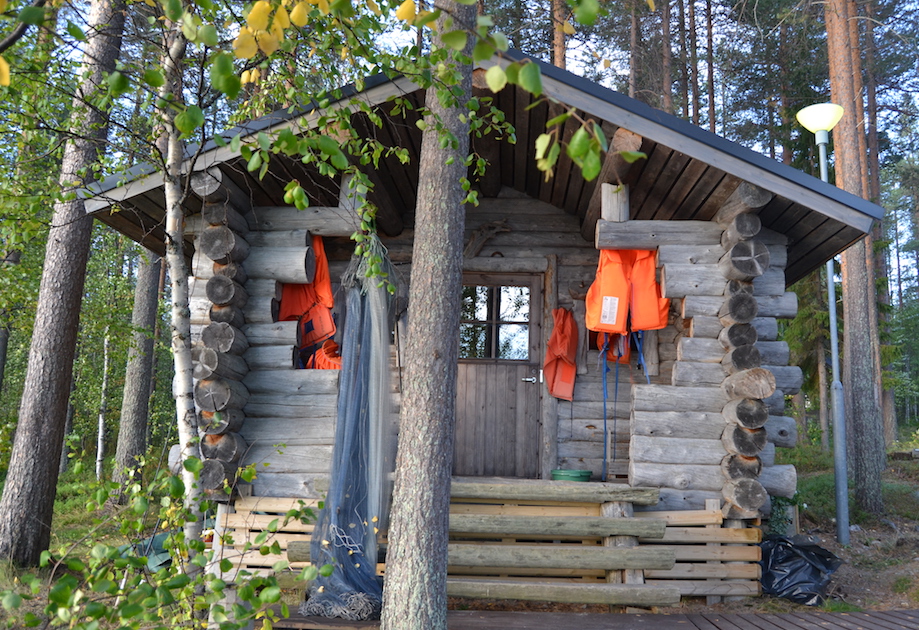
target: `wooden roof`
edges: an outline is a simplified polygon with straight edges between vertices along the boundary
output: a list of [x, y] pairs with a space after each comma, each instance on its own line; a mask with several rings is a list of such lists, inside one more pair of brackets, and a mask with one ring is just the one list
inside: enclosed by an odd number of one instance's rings
[[[473, 149], [490, 162], [485, 174], [477, 183], [484, 195], [493, 197], [505, 185], [551, 204], [588, 222], [583, 233], [590, 238], [596, 218], [587, 212], [599, 180], [585, 183], [578, 168], [563, 153], [550, 180], [536, 169], [534, 141], [548, 119], [570, 106], [599, 123], [610, 138], [621, 127], [642, 137], [641, 150], [648, 156], [620, 171], [621, 181], [630, 185], [631, 218], [649, 220], [709, 220], [743, 180], [776, 194], [759, 213], [764, 226], [789, 237], [788, 283], [794, 282], [861, 237], [883, 213], [880, 207], [684, 121], [540, 61], [545, 93], [565, 105], [542, 103], [533, 107], [530, 95], [510, 85], [495, 96], [486, 89], [476, 89], [479, 96], [491, 96], [516, 129], [516, 145], [490, 136], [473, 139]], [[379, 206], [379, 228], [392, 236], [413, 225], [421, 136], [414, 111], [391, 116], [390, 97], [399, 95], [420, 106], [425, 94], [404, 77], [389, 80], [379, 75], [367, 81], [363, 92], [349, 91], [334, 107], [347, 107], [351, 97], [361, 98], [382, 113], [383, 127], [373, 125], [362, 114], [352, 117], [353, 124], [362, 133], [390, 146], [405, 146], [411, 158], [405, 165], [393, 157], [382, 160], [378, 169], [368, 172], [376, 187], [370, 198]], [[161, 175], [143, 164], [97, 185], [86, 209], [96, 217], [154, 251], [163, 252], [164, 200]], [[295, 177], [303, 184], [315, 206], [337, 206], [338, 183], [284, 155], [273, 155], [267, 175], [261, 180], [246, 171], [245, 162], [228, 148], [211, 143], [205, 146], [189, 169], [197, 171], [215, 167], [249, 199], [253, 207], [283, 205], [283, 186]], [[291, 114], [281, 113], [267, 116], [225, 133], [224, 138], [311, 124], [315, 110]], [[188, 214], [200, 210], [201, 200], [194, 198], [185, 203]], [[569, 138], [578, 123], [570, 118], [561, 135]], [[524, 56], [515, 52], [496, 62], [506, 64]]]

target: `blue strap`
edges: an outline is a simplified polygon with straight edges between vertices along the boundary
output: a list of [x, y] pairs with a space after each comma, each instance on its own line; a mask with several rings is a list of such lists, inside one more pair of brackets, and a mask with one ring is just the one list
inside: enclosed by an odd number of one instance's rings
[[603, 433], [604, 437], [603, 448], [603, 458], [601, 480], [605, 482], [607, 479], [607, 452], [608, 444], [607, 421], [607, 402], [608, 398], [607, 381], [607, 374], [609, 371], [608, 363], [609, 337], [609, 333], [603, 333], [603, 344], [600, 350], [599, 362], [602, 375], [603, 399]]
[[632, 334], [636, 341], [636, 345], [638, 353], [638, 365], [642, 370], [646, 377], [647, 383], [650, 384], [650, 378], [643, 354], [643, 335], [644, 331], [637, 331]]

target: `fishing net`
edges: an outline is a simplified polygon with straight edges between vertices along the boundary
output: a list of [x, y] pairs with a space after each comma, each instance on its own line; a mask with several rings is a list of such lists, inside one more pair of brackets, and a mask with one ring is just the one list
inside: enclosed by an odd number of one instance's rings
[[360, 620], [378, 618], [382, 606], [382, 583], [376, 576], [377, 554], [377, 532], [385, 527], [388, 514], [391, 475], [394, 458], [393, 424], [394, 416], [390, 384], [390, 295], [378, 277], [367, 278], [369, 259], [385, 260], [380, 266], [392, 277], [392, 271], [377, 240], [369, 257], [354, 258], [342, 281], [346, 306], [342, 343], [342, 367], [340, 375], [338, 408], [330, 487], [311, 539], [311, 559], [315, 566], [334, 565], [331, 576], [318, 578], [310, 588], [309, 597], [300, 610], [304, 615]]

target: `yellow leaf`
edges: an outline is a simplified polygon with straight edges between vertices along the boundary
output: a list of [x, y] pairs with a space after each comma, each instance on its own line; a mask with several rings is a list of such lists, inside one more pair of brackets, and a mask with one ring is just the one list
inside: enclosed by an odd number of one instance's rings
[[267, 29], [269, 16], [271, 12], [271, 4], [266, 0], [258, 0], [253, 6], [246, 18], [248, 26], [254, 31], [262, 31]]
[[570, 22], [566, 20], [563, 24], [562, 27], [563, 32], [568, 35], [575, 35], [575, 30], [573, 26]]
[[284, 30], [277, 21], [275, 21], [269, 31], [279, 42], [284, 40]]
[[610, 68], [611, 64], [611, 61], [608, 59], [604, 59], [603, 62], [603, 68], [606, 69]]
[[378, 16], [383, 15], [377, 3], [373, 0], [367, 0], [368, 6], [374, 14]]
[[307, 1], [300, 1], [290, 13], [289, 18], [292, 23], [298, 27], [304, 27], [307, 23], [309, 10]]
[[8, 2], [7, 0], [0, 0], [0, 13], [5, 12], [7, 8]]
[[647, 0], [648, 8], [649, 6], [650, 11], [654, 12], [656, 9], [654, 0]]
[[245, 31], [247, 32], [240, 32], [239, 36], [234, 40], [233, 45], [234, 53], [237, 58], [250, 59], [257, 53], [258, 45], [255, 38], [251, 32]]
[[10, 86], [10, 70], [8, 62], [0, 55], [0, 86]]
[[247, 69], [242, 72], [240, 76], [240, 83], [244, 85], [248, 83], [249, 83], [249, 81], [250, 71]]
[[318, 5], [319, 9], [322, 14], [328, 14], [330, 9], [328, 0], [318, 0]]
[[256, 36], [258, 47], [267, 56], [269, 56], [279, 48], [279, 39], [274, 35], [266, 31], [259, 31]]
[[404, 0], [397, 10], [396, 15], [397, 18], [403, 21], [409, 22], [415, 19], [416, 11], [416, 5], [414, 0]]
[[281, 7], [276, 11], [274, 19], [273, 25], [283, 29], [289, 28], [291, 24], [287, 10], [283, 7]]

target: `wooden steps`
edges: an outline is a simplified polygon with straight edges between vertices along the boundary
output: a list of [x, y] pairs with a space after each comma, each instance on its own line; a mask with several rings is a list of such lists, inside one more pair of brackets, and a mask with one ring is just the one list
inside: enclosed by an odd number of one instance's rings
[[449, 596], [473, 598], [526, 600], [571, 603], [643, 606], [658, 606], [679, 604], [680, 599], [680, 589], [672, 586], [657, 586], [618, 584], [580, 584], [510, 580], [495, 581], [455, 578], [448, 578], [447, 591]]

